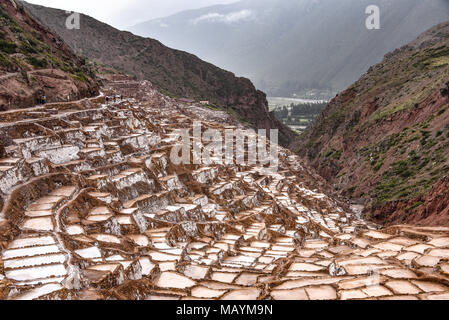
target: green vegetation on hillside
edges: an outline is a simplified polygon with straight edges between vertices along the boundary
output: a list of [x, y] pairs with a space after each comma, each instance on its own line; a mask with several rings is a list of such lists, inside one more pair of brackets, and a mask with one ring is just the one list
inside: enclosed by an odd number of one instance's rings
[[[449, 171], [449, 22], [436, 27], [438, 32], [430, 31], [414, 42], [387, 55], [384, 61], [373, 67], [352, 86], [329, 103], [319, 120], [302, 135], [303, 140], [299, 151], [305, 153], [315, 168], [326, 173], [326, 178], [335, 184], [336, 188], [351, 197], [365, 199], [367, 204], [377, 208], [383, 207], [392, 201], [404, 201], [408, 203], [407, 213], [421, 206], [420, 202], [435, 184], [442, 180]], [[337, 150], [345, 150], [341, 155]]]
[[30, 28], [23, 27], [7, 13], [6, 9], [0, 3], [0, 68], [10, 72], [18, 72], [27, 69], [26, 65], [30, 65], [32, 69], [42, 69], [52, 67], [61, 69], [71, 75], [74, 79], [85, 82], [92, 82], [92, 77], [86, 73], [88, 68], [84, 64], [82, 60], [78, 61], [74, 61], [74, 57], [66, 56], [63, 51], [58, 49], [52, 49], [50, 45], [45, 42], [41, 34]]

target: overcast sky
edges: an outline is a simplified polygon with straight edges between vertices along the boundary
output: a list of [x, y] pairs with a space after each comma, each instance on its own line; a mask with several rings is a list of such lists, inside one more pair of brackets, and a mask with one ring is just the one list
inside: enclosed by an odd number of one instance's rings
[[33, 0], [25, 0], [28, 2], [50, 7], [79, 12], [86, 14], [121, 29], [128, 27], [147, 20], [163, 17], [185, 10], [199, 8], [211, 5], [237, 2], [237, 0], [125, 0]]

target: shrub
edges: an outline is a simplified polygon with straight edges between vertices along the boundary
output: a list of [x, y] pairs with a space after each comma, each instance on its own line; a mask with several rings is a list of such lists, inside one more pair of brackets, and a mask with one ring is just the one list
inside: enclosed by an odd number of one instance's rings
[[351, 195], [355, 192], [356, 188], [355, 186], [353, 187], [352, 187], [348, 189], [347, 190], [347, 194], [350, 195]]
[[22, 45], [20, 47], [21, 52], [25, 54], [34, 54], [39, 52], [32, 46], [28, 43], [26, 42], [22, 42]]
[[427, 144], [427, 141], [431, 134], [429, 131], [421, 130], [422, 137], [421, 140], [421, 145], [423, 146]]
[[339, 150], [335, 152], [333, 156], [334, 159], [339, 160], [340, 160], [342, 154], [342, 150]]
[[408, 213], [412, 210], [419, 207], [425, 203], [421, 201], [417, 201], [419, 202], [416, 202], [411, 206], [406, 209], [405, 210], [406, 213]]
[[8, 57], [1, 53], [0, 54], [0, 67], [2, 67], [8, 69], [12, 67], [13, 66], [11, 62]]
[[34, 57], [28, 57], [27, 60], [33, 67], [38, 68], [44, 68], [48, 66], [48, 64], [46, 60], [45, 59], [41, 59]]
[[88, 82], [89, 80], [89, 79], [86, 74], [85, 74], [82, 72], [77, 72], [71, 77], [74, 78], [76, 80], [83, 82]]
[[329, 150], [331, 151], [328, 151], [325, 155], [326, 158], [330, 157], [334, 152], [334, 150]]
[[382, 160], [381, 162], [380, 162], [376, 165], [375, 165], [373, 169], [376, 173], [377, 172], [383, 167], [384, 163]]
[[13, 42], [5, 40], [0, 40], [0, 51], [5, 53], [7, 54], [11, 54], [16, 53], [16, 51], [17, 45]]

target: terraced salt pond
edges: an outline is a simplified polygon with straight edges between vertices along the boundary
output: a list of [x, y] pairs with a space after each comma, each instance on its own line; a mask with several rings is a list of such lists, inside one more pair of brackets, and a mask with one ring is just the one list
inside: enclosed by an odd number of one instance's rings
[[[147, 82], [133, 84], [134, 97], [105, 106], [102, 97], [71, 104], [69, 110], [64, 103], [40, 107], [39, 118], [28, 111], [0, 113], [0, 134], [7, 136], [11, 142], [7, 147], [8, 158], [0, 160], [0, 195], [5, 202], [0, 217], [0, 223], [9, 227], [8, 238], [1, 253], [0, 285], [7, 288], [7, 299], [139, 299], [156, 300], [221, 299], [225, 300], [242, 299], [317, 300], [330, 299], [449, 299], [449, 227], [429, 228], [398, 226], [383, 229], [359, 219], [345, 204], [327, 195], [325, 183], [305, 167], [300, 158], [279, 147], [279, 171], [269, 173], [257, 165], [226, 165], [216, 162], [206, 165], [174, 165], [170, 160], [170, 152], [175, 143], [174, 130], [181, 128], [191, 128], [194, 120], [200, 120], [204, 129], [237, 129], [241, 126], [224, 113], [203, 109], [195, 105], [184, 105], [161, 95]], [[131, 84], [110, 84], [117, 90], [130, 90]]]

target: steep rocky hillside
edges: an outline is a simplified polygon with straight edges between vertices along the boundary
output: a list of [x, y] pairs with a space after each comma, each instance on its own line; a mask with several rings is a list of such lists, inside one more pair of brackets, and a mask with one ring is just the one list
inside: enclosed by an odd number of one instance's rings
[[5, 110], [31, 106], [37, 103], [39, 98], [45, 94], [48, 102], [55, 101], [67, 100], [67, 97], [76, 98], [95, 95], [98, 91], [98, 85], [90, 68], [86, 65], [86, 61], [80, 58], [56, 36], [32, 18], [23, 8], [21, 4], [11, 0], [1, 0], [0, 5], [0, 110]]
[[307, 157], [320, 174], [335, 184], [342, 193], [352, 198], [365, 201], [367, 215], [378, 222], [390, 224], [399, 223], [449, 224], [449, 191], [448, 187], [449, 157], [449, 23], [443, 23], [423, 34], [415, 41], [387, 55], [383, 62], [373, 67], [355, 84], [332, 100], [313, 127], [304, 134], [299, 151]]
[[81, 28], [77, 30], [68, 30], [64, 24], [68, 16], [65, 11], [24, 3], [30, 12], [58, 34], [78, 53], [86, 56], [95, 61], [109, 65], [119, 70], [135, 76], [140, 80], [149, 80], [165, 93], [178, 97], [209, 101], [213, 104], [225, 108], [253, 126], [259, 128], [280, 128], [280, 140], [283, 145], [287, 145], [295, 138], [295, 134], [290, 130], [282, 125], [268, 110], [266, 96], [263, 92], [257, 90], [248, 79], [235, 77], [235, 75], [203, 61], [195, 56], [188, 53], [168, 48], [156, 40], [136, 36], [128, 32], [123, 32], [85, 15], [81, 15]]

